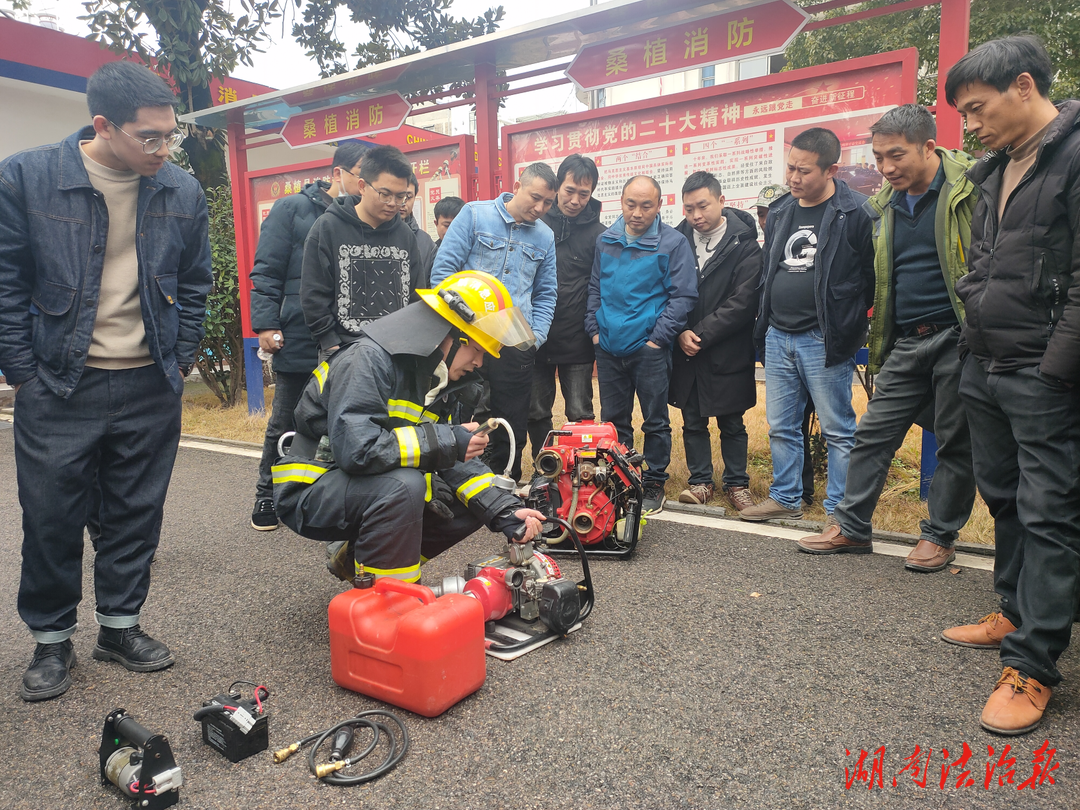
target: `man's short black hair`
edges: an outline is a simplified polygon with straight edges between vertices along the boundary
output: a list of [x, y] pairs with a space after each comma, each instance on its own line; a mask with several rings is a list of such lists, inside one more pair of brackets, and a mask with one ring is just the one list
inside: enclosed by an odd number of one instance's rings
[[635, 181], [639, 179], [644, 179], [649, 181], [655, 189], [657, 193], [658, 200], [662, 198], [663, 194], [662, 190], [658, 182], [650, 176], [646, 175], [637, 175], [631, 177], [625, 182], [620, 196], [625, 195], [627, 188]]
[[533, 180], [538, 178], [546, 184], [551, 191], [556, 191], [558, 187], [555, 173], [547, 163], [537, 162], [528, 166], [521, 174], [518, 181], [522, 187], [530, 184]]
[[361, 162], [364, 155], [369, 148], [365, 145], [352, 140], [341, 144], [335, 150], [331, 167], [331, 172], [335, 168], [339, 167], [350, 171]]
[[402, 152], [394, 146], [384, 145], [369, 149], [363, 156], [360, 169], [360, 177], [367, 183], [374, 183], [380, 175], [387, 173], [397, 178], [407, 181], [413, 174], [411, 164]]
[[1021, 73], [1030, 74], [1040, 95], [1048, 99], [1054, 71], [1050, 58], [1041, 40], [1034, 35], [1017, 35], [989, 41], [980, 45], [965, 55], [953, 65], [948, 72], [945, 87], [946, 101], [956, 107], [956, 95], [963, 88], [975, 82], [981, 82], [993, 87], [1000, 93], [1005, 93]]
[[418, 191], [419, 187], [418, 183], [418, 179], [414, 173], [410, 173], [407, 183], [408, 187], [413, 190], [414, 196]]
[[901, 136], [909, 143], [921, 146], [930, 140], [936, 140], [936, 124], [933, 116], [924, 106], [917, 104], [905, 104], [888, 111], [870, 127], [870, 135]]
[[441, 199], [435, 205], [433, 209], [433, 217], [437, 221], [441, 218], [446, 218], [453, 220], [464, 206], [465, 202], [463, 199], [455, 196], [449, 196]]
[[144, 66], [133, 62], [119, 61], [108, 63], [97, 69], [87, 80], [86, 99], [91, 116], [103, 116], [118, 127], [133, 121], [138, 117], [138, 109], [145, 107], [176, 107], [179, 101], [165, 80]]
[[594, 160], [576, 152], [564, 159], [558, 169], [556, 177], [557, 181], [556, 190], [562, 186], [568, 176], [572, 177], [574, 181], [580, 184], [587, 182], [595, 191], [599, 178], [598, 170]]
[[839, 139], [834, 132], [825, 128], [815, 127], [806, 130], [798, 135], [792, 140], [791, 147], [813, 153], [818, 156], [816, 163], [821, 170], [825, 171], [839, 162], [841, 155], [841, 147]]
[[684, 196], [689, 193], [703, 188], [708, 189], [711, 195], [718, 198], [722, 195], [722, 190], [720, 182], [712, 173], [705, 171], [697, 171], [688, 176], [682, 187], [681, 194]]

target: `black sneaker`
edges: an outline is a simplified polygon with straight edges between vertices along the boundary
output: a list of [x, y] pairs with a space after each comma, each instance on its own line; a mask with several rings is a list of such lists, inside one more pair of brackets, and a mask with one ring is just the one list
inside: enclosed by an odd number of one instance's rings
[[117, 661], [130, 671], [141, 672], [157, 671], [171, 666], [175, 660], [168, 647], [142, 631], [139, 625], [128, 628], [100, 628], [96, 646], [92, 654], [95, 659], [103, 661]]
[[280, 524], [277, 517], [273, 500], [269, 498], [261, 498], [256, 500], [253, 512], [251, 518], [251, 527], [259, 531], [269, 531], [276, 530]]
[[30, 702], [46, 700], [59, 696], [68, 690], [71, 685], [70, 669], [75, 665], [76, 659], [71, 640], [69, 639], [62, 642], [45, 644], [38, 643], [31, 662], [23, 678], [20, 690], [20, 695], [24, 701]]
[[657, 483], [646, 483], [644, 486], [644, 495], [642, 505], [642, 516], [661, 513], [665, 502], [665, 493], [663, 484]]

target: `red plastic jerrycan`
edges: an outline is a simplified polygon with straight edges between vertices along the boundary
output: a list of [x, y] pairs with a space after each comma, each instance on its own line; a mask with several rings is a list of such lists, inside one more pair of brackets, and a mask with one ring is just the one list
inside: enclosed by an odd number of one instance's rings
[[379, 578], [371, 589], [353, 589], [339, 594], [330, 602], [328, 610], [332, 674], [337, 685], [430, 718], [438, 715], [481, 687], [486, 678], [483, 611], [476, 599], [460, 594], [449, 594], [436, 599], [430, 588], [389, 578]]

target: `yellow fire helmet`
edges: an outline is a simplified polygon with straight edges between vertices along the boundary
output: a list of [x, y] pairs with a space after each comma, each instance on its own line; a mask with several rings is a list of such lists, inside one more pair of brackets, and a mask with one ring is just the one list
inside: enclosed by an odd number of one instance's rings
[[433, 289], [416, 290], [420, 298], [460, 331], [483, 347], [486, 352], [498, 359], [502, 346], [526, 348], [536, 343], [536, 337], [521, 312], [513, 303], [511, 296], [504, 285], [492, 275], [480, 271], [464, 270], [447, 277]]

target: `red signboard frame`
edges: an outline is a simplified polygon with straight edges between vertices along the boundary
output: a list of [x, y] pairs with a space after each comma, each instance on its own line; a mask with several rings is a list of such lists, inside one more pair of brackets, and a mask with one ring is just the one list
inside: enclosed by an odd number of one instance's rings
[[[508, 188], [523, 166], [518, 153], [523, 152], [525, 164], [537, 160], [557, 165], [566, 154], [576, 152], [596, 158], [599, 153], [612, 151], [614, 147], [589, 148], [583, 141], [576, 150], [572, 142], [558, 150], [554, 148], [545, 153], [521, 148], [521, 135], [543, 136], [566, 131], [575, 126], [619, 119], [632, 123], [648, 112], [704, 102], [722, 110], [725, 97], [736, 99], [758, 96], [770, 99], [770, 88], [778, 90], [771, 95], [781, 95], [779, 86], [788, 85], [845, 84], [840, 79], [848, 74], [898, 74], [898, 86], [889, 90], [890, 103], [913, 103], [916, 99], [918, 52], [913, 48], [793, 71], [651, 99], [506, 127], [503, 131], [502, 148], [508, 162], [504, 170]], [[767, 130], [779, 132], [798, 126], [800, 119], [787, 107], [773, 110], [768, 104], [779, 106], [780, 102], [767, 102], [755, 107], [739, 108], [739, 117], [730, 125], [711, 121], [718, 139], [722, 139], [725, 130], [745, 132], [747, 125], [741, 113], [754, 114], [767, 138]], [[670, 149], [676, 140], [690, 136], [677, 136], [670, 133], [656, 138], [643, 147], [629, 147], [637, 152], [630, 156], [642, 166], [673, 162]], [[845, 97], [838, 100], [836, 88], [815, 96], [811, 93], [795, 101], [796, 105], [805, 103], [814, 112], [804, 117], [843, 117], [843, 108], [849, 90], [844, 87]], [[664, 190], [665, 219], [671, 219], [681, 206], [675, 197], [683, 178], [658, 178]], [[604, 189], [608, 195], [596, 194], [604, 206], [605, 219], [610, 220], [617, 214], [617, 196]], [[745, 154], [749, 165], [761, 162], [752, 143], [737, 151]], [[739, 166], [738, 174], [753, 179], [754, 175]], [[760, 184], [780, 182], [783, 178], [774, 176]], [[654, 155], [644, 153], [667, 149], [666, 153]], [[851, 106], [860, 107], [853, 94]], [[748, 208], [747, 201], [732, 202]], [[604, 184], [603, 169], [598, 193]], [[759, 152], [766, 147], [763, 140]]]
[[810, 15], [791, 0], [760, 0], [753, 5], [735, 8], [722, 13], [649, 32], [587, 46], [578, 53], [565, 73], [580, 90], [594, 90], [686, 71], [699, 67], [782, 52], [811, 19]]

